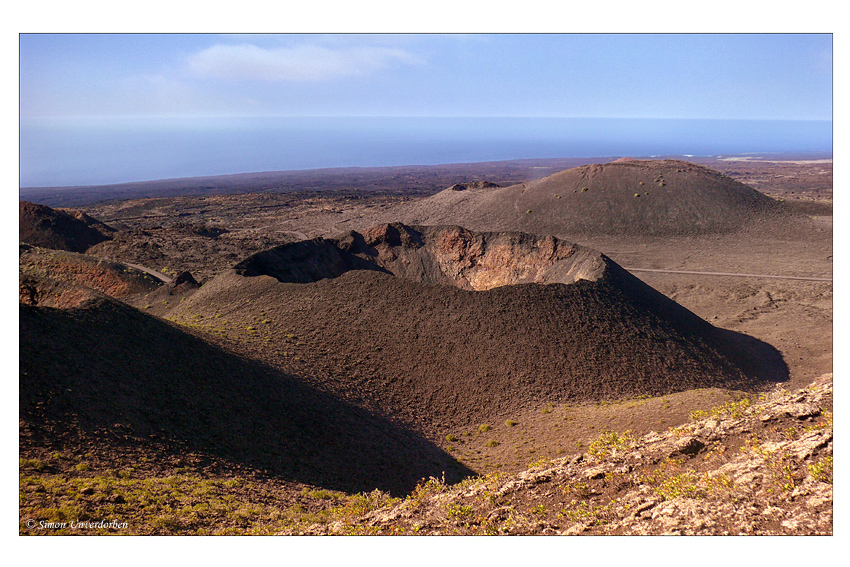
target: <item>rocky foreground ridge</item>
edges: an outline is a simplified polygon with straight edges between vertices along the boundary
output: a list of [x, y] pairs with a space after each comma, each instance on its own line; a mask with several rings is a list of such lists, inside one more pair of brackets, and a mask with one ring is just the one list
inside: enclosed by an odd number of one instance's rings
[[604, 432], [583, 454], [532, 464], [526, 471], [510, 476], [497, 473], [468, 479], [452, 487], [435, 478], [423, 483], [407, 498], [391, 500], [376, 491], [366, 499], [377, 504], [369, 511], [341, 511], [333, 521], [288, 529], [282, 534], [560, 534], [659, 535], [663, 534], [704, 535], [831, 535], [833, 528], [832, 458], [833, 450], [832, 403], [832, 374], [824, 375], [806, 388], [790, 394], [781, 388], [754, 401], [747, 397], [706, 412], [694, 412], [692, 423], [661, 433], [654, 432], [637, 439], [628, 433]]

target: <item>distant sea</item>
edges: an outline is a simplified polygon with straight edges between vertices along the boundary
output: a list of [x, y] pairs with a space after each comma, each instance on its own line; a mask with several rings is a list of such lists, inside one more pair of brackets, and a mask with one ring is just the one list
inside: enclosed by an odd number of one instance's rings
[[683, 155], [704, 156], [729, 154], [779, 152], [832, 152], [832, 121], [806, 121], [534, 118], [330, 118], [253, 117], [249, 118], [22, 118], [20, 122], [20, 187], [40, 187], [107, 184], [158, 179], [281, 170], [363, 166], [425, 165], [535, 158]]

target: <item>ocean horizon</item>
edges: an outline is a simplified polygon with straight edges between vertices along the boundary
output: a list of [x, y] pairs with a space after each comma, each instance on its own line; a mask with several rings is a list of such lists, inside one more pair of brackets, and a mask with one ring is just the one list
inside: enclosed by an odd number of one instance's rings
[[832, 121], [577, 118], [389, 117], [344, 117], [138, 118], [20, 118], [20, 188], [95, 185], [253, 172], [345, 167], [371, 167], [462, 163], [519, 159], [673, 155], [708, 156], [749, 153], [832, 152]]

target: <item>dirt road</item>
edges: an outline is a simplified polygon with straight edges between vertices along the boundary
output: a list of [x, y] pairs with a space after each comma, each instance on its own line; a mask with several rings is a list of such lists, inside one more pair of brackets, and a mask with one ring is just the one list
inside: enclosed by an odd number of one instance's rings
[[648, 272], [678, 274], [720, 276], [763, 278], [791, 280], [814, 281], [819, 281], [832, 282], [833, 278], [829, 277], [806, 277], [775, 275], [756, 274], [740, 273], [712, 272], [694, 271], [687, 271], [660, 269], [637, 268], [627, 267], [623, 268], [630, 272]]
[[171, 283], [172, 280], [173, 279], [161, 273], [141, 265], [128, 263], [125, 262], [125, 265], [137, 269], [146, 273], [156, 278], [165, 283]]

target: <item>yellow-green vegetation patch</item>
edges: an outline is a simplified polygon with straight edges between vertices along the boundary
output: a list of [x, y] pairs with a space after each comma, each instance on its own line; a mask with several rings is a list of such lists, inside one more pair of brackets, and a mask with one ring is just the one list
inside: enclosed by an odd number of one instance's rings
[[344, 499], [346, 495], [344, 493], [325, 489], [305, 489], [301, 492], [306, 496], [321, 500], [339, 500]]
[[572, 522], [589, 523], [592, 525], [604, 525], [619, 518], [614, 509], [615, 504], [614, 500], [605, 504], [592, 505], [585, 500], [579, 500], [573, 501], [557, 514], [557, 517], [566, 519]]
[[25, 470], [29, 469], [37, 471], [42, 471], [47, 468], [47, 464], [39, 459], [32, 459], [20, 458], [19, 461], [19, 466], [21, 470]]
[[776, 489], [785, 492], [792, 491], [798, 484], [800, 480], [796, 464], [792, 455], [782, 452], [776, 443], [761, 443], [757, 435], [753, 435], [745, 440], [744, 445], [740, 448], [741, 452], [754, 454], [760, 457], [771, 473], [773, 485], [767, 488], [767, 493], [772, 493]]
[[[251, 481], [240, 478], [211, 479], [189, 474], [136, 478], [126, 471], [109, 471], [94, 476], [69, 479], [58, 475], [20, 474], [20, 533], [57, 535], [86, 534], [170, 535], [271, 534], [305, 522], [329, 521], [335, 517], [331, 510], [320, 513], [298, 513], [267, 500], [265, 491]], [[320, 490], [307, 494], [313, 498], [342, 500], [343, 494]], [[361, 498], [349, 503], [358, 513], [364, 509]]]
[[734, 484], [731, 478], [725, 474], [712, 475], [708, 472], [700, 473], [695, 471], [691, 468], [685, 470], [681, 468], [682, 460], [668, 458], [653, 471], [644, 473], [640, 476], [640, 481], [651, 486], [655, 492], [667, 500], [681, 497], [699, 499], [721, 490], [729, 491], [734, 489]]
[[628, 430], [622, 433], [618, 433], [613, 431], [606, 431], [601, 434], [593, 441], [589, 444], [587, 453], [599, 460], [603, 460], [627, 449], [634, 447], [636, 440], [630, 431]]
[[830, 484], [833, 482], [833, 456], [825, 456], [815, 463], [808, 465], [808, 471], [811, 477], [818, 481]]
[[734, 402], [728, 402], [720, 406], [715, 407], [708, 411], [697, 410], [690, 413], [690, 417], [694, 420], [704, 419], [710, 417], [716, 418], [721, 417], [738, 418], [742, 417], [747, 409], [751, 406], [751, 402], [750, 398], [746, 397]]

